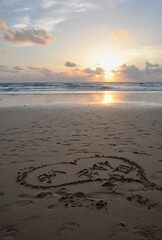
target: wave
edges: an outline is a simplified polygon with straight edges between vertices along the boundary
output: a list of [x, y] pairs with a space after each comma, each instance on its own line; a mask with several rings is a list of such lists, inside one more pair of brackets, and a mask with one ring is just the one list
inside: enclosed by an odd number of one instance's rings
[[36, 82], [34, 83], [0, 83], [0, 93], [3, 94], [10, 94], [15, 93], [19, 94], [24, 93], [29, 94], [33, 94], [37, 93], [42, 94], [49, 93], [53, 93], [57, 91], [91, 91], [134, 91], [162, 91], [162, 82], [155, 82], [149, 83], [145, 82], [145, 83], [141, 82], [137, 83], [127, 82], [87, 82], [83, 82], [75, 83], [77, 82], [66, 83], [62, 83], [58, 82], [54, 83], [50, 82], [44, 83], [40, 83]]

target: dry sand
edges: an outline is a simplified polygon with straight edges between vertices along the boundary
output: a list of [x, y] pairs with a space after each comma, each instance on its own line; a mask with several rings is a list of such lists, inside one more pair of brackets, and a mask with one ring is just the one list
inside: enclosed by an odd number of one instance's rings
[[0, 232], [0, 240], [13, 240], [17, 239], [24, 240], [47, 240], [60, 239], [71, 240], [75, 239], [79, 240], [118, 239], [139, 240], [162, 240], [162, 167], [162, 108], [143, 107], [99, 106], [57, 106], [44, 108], [25, 107], [5, 108], [0, 110]]

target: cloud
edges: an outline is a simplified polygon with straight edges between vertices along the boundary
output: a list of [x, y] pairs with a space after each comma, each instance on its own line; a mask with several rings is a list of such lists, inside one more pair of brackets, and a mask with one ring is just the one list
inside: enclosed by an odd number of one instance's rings
[[29, 73], [34, 74], [32, 73], [37, 74], [43, 74], [45, 76], [49, 74], [53, 74], [54, 72], [50, 69], [42, 67], [35, 67], [27, 66], [23, 68], [19, 66], [15, 66], [13, 67], [4, 65], [0, 65], [0, 72], [9, 73], [18, 73], [25, 74]]
[[15, 78], [17, 82], [51, 82], [55, 81], [56, 82], [60, 81], [62, 82], [66, 82], [79, 81], [77, 82], [85, 81], [88, 79], [87, 78], [82, 72], [82, 75], [79, 71], [78, 73], [74, 72], [70, 73], [66, 72], [56, 72], [48, 68], [40, 67], [24, 66], [23, 68], [19, 66], [14, 66], [14, 67], [2, 65], [0, 65], [0, 82], [15, 82]]
[[7, 74], [12, 73], [17, 73], [21, 71], [24, 71], [24, 69], [18, 66], [12, 67], [7, 66], [3, 65], [0, 65], [0, 72], [3, 73], [9, 73]]
[[[53, 0], [44, 0], [42, 7], [43, 5], [46, 9], [47, 8], [51, 5], [52, 6], [54, 6], [53, 9], [55, 12], [59, 12], [64, 14], [65, 13], [74, 13], [85, 12], [89, 10], [97, 9], [98, 8], [96, 4], [93, 1], [89, 0], [61, 0], [57, 1]], [[57, 4], [57, 8], [56, 6]]]
[[76, 67], [73, 71], [67, 72], [57, 72], [49, 68], [42, 67], [32, 66], [31, 65], [22, 67], [23, 66], [10, 66], [0, 65], [0, 82], [11, 82], [16, 80], [18, 82], [54, 82], [52, 81], [59, 82], [57, 81], [66, 82], [73, 82], [94, 81], [103, 81], [104, 79], [104, 71], [103, 69], [98, 67], [94, 70], [93, 70], [89, 68], [76, 70]]
[[109, 8], [114, 8], [115, 6], [114, 0], [108, 0]]
[[90, 11], [99, 8], [99, 4], [97, 5], [96, 1], [88, 0], [38, 0], [34, 1], [16, 0], [0, 0], [0, 11], [6, 13], [9, 17], [8, 21], [12, 22], [12, 29], [28, 28], [29, 29], [33, 28], [36, 29], [44, 29], [50, 31], [56, 30], [56, 25], [60, 24], [70, 18], [74, 15], [78, 15], [78, 13], [82, 13]]
[[119, 33], [112, 33], [112, 37], [116, 40], [120, 42], [127, 42], [132, 36], [132, 34], [126, 29], [121, 29], [117, 32]]
[[19, 31], [9, 30], [4, 20], [0, 20], [0, 28], [4, 34], [2, 38], [0, 38], [1, 40], [10, 42], [14, 44], [32, 44], [43, 45], [47, 45], [51, 42], [50, 41], [54, 40], [52, 34], [45, 30], [43, 30], [27, 29], [23, 28]]
[[160, 64], [152, 64], [148, 62], [145, 63], [146, 66], [144, 70], [144, 73], [148, 75], [154, 75], [152, 74], [161, 75], [162, 78], [162, 66], [161, 68]]
[[160, 66], [160, 64], [152, 64], [148, 62], [145, 63], [146, 67], [145, 69], [150, 69], [151, 68], [152, 69], [161, 67]]
[[25, 8], [20, 8], [12, 10], [15, 12], [19, 12], [28, 11], [32, 9], [28, 7], [23, 7]]
[[13, 3], [13, 2], [16, 3], [14, 0], [13, 1], [11, 0], [1, 0], [1, 5], [9, 5]]
[[71, 18], [73, 14], [87, 12], [94, 9], [97, 9], [97, 5], [89, 0], [88, 1], [86, 0], [58, 0], [60, 1], [54, 0], [42, 0], [40, 5], [43, 9], [44, 14], [43, 17], [39, 18], [34, 21], [34, 26], [38, 27], [42, 27], [50, 31], [54, 29], [56, 25], [67, 20], [67, 19]]
[[67, 61], [66, 63], [65, 61], [65, 66], [68, 67], [75, 67], [79, 66], [75, 63], [74, 63]]
[[0, 20], [0, 29], [3, 31], [7, 31], [7, 26], [4, 20]]
[[28, 69], [35, 72], [39, 73], [43, 73], [44, 75], [53, 74], [53, 71], [47, 68], [41, 67], [34, 67], [28, 66], [27, 69]]
[[0, 55], [2, 53], [6, 53], [6, 51], [4, 49], [0, 48]]
[[41, 4], [41, 7], [46, 9], [49, 8], [53, 7], [53, 6], [58, 4], [60, 2], [53, 0], [43, 0]]
[[45, 17], [34, 21], [34, 26], [37, 28], [43, 28], [49, 30], [47, 31], [52, 31], [56, 25], [64, 21], [65, 21], [65, 17], [54, 17], [56, 18], [52, 17]]
[[132, 1], [133, 0], [105, 0], [108, 2], [109, 8], [113, 8], [116, 7], [117, 4], [124, 4], [124, 3]]
[[37, 67], [33, 67], [29, 66], [27, 68], [30, 70], [37, 71], [41, 69]]
[[20, 66], [16, 66], [12, 69], [19, 71], [21, 71], [25, 69], [18, 67]]
[[141, 78], [143, 74], [141, 70], [139, 69], [134, 65], [128, 66], [125, 64], [121, 65], [118, 69], [119, 70], [112, 70], [111, 72], [114, 74], [115, 78], [122, 78], [128, 80], [135, 79], [133, 80], [139, 79]]
[[3, 65], [0, 65], [0, 72], [8, 72], [8, 70], [9, 70], [7, 66]]
[[90, 68], [87, 68], [82, 71], [90, 76], [94, 76], [96, 75], [100, 76], [104, 76], [105, 74], [105, 70], [103, 68], [99, 67], [98, 67], [94, 70]]
[[148, 62], [145, 63], [145, 68], [141, 69], [140, 69], [134, 65], [131, 65], [129, 66], [125, 64], [121, 65], [117, 70], [113, 70], [110, 72], [112, 72], [114, 76], [114, 80], [119, 81], [141, 81], [139, 82], [146, 81], [161, 81], [162, 77], [162, 66], [161, 68], [160, 64], [152, 64]]
[[[82, 69], [72, 69], [72, 71], [62, 72], [56, 72], [50, 68], [33, 66], [32, 65], [21, 67], [23, 66], [12, 66], [14, 67], [4, 65], [0, 65], [0, 82], [8, 81], [7, 82], [13, 81], [24, 82], [33, 82], [58, 81], [66, 82], [77, 81], [105, 81], [105, 73], [104, 69], [100, 67], [96, 67], [95, 69], [88, 68]], [[124, 64], [120, 66], [116, 70], [112, 70], [113, 76], [113, 81], [122, 81], [129, 82], [133, 81], [138, 82], [162, 82], [162, 66], [157, 63], [154, 64], [147, 61], [142, 69], [139, 68], [135, 65], [130, 65]]]
[[21, 28], [25, 28], [31, 24], [30, 20], [31, 19], [27, 16], [23, 17], [18, 17], [17, 19], [18, 23], [14, 24], [13, 27], [14, 28], [19, 28], [17, 29]]
[[81, 0], [70, 0], [68, 1], [64, 1], [64, 6], [68, 9], [69, 9], [70, 12], [78, 13], [81, 12], [85, 12], [89, 10], [97, 9], [99, 7], [95, 6], [97, 5], [89, 1]]
[[151, 61], [153, 62], [157, 62], [162, 63], [162, 45], [144, 45], [146, 46], [142, 46], [138, 48], [129, 50], [130, 51], [125, 52], [126, 57], [128, 57], [128, 59], [133, 59], [131, 60], [136, 62], [138, 61], [140, 62], [144, 62], [147, 60], [145, 59], [150, 59], [150, 55], [151, 57]]

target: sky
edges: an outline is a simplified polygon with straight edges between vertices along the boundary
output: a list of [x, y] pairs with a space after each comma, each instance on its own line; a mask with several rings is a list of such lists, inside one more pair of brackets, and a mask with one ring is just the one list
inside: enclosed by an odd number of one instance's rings
[[161, 13], [162, 9], [162, 0], [33, 0], [0, 0], [0, 82], [69, 82], [73, 81], [80, 82], [99, 81], [138, 82], [162, 82], [162, 17]]

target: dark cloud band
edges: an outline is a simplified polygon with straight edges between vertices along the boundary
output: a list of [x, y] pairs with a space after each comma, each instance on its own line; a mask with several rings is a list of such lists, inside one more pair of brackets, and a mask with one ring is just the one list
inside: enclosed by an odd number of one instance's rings
[[8, 28], [4, 20], [0, 20], [0, 29], [1, 29], [3, 33], [3, 37], [1, 38], [0, 38], [1, 40], [10, 42], [14, 44], [34, 44], [43, 45], [47, 45], [51, 42], [50, 41], [54, 40], [54, 38], [52, 35], [52, 34], [45, 30], [41, 30], [29, 29], [22, 28], [20, 31], [16, 31], [9, 29]]

